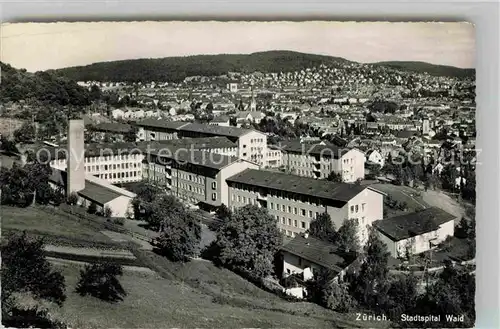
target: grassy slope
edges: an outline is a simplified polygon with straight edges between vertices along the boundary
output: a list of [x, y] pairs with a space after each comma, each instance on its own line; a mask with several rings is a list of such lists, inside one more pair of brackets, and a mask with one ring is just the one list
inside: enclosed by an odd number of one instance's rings
[[94, 226], [89, 225], [84, 222], [56, 213], [45, 212], [38, 207], [20, 208], [5, 206], [0, 206], [0, 212], [2, 231], [2, 235], [5, 236], [14, 233], [19, 233], [25, 230], [30, 235], [44, 237], [47, 243], [54, 244], [78, 246], [86, 247], [91, 246], [104, 246], [108, 247], [119, 246], [109, 238], [103, 234]]
[[[208, 328], [274, 327], [299, 328], [313, 328], [352, 327], [357, 325], [353, 322], [346, 322], [338, 319], [342, 317], [311, 304], [320, 314], [311, 313], [307, 316], [304, 311], [308, 310], [307, 303], [294, 304], [285, 302], [270, 294], [267, 300], [258, 295], [251, 295], [251, 291], [246, 292], [250, 299], [259, 300], [264, 304], [268, 304], [267, 309], [242, 306], [237, 304], [213, 303], [213, 297], [181, 282], [164, 279], [152, 275], [126, 271], [120, 281], [129, 295], [120, 304], [109, 304], [91, 297], [81, 297], [73, 291], [77, 282], [80, 266], [72, 264], [56, 265], [62, 271], [66, 278], [68, 298], [61, 309], [54, 309], [51, 313], [68, 322], [72, 327], [85, 328], [165, 328], [174, 327], [193, 328], [197, 327]], [[283, 305], [295, 306], [298, 311], [294, 314], [286, 309]], [[374, 326], [364, 323], [359, 323], [359, 325]]]
[[410, 211], [412, 212], [430, 207], [421, 197], [417, 196], [410, 196], [418, 191], [410, 187], [404, 186], [398, 186], [390, 184], [373, 184], [372, 187], [390, 195], [393, 199], [399, 202], [406, 202], [408, 206], [408, 211], [403, 211], [396, 209], [391, 209], [387, 207], [388, 213], [388, 217], [394, 216], [401, 215]]

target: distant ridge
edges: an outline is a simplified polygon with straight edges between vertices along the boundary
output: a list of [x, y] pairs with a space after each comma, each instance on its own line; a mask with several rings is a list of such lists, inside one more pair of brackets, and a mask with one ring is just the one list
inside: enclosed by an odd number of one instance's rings
[[452, 66], [429, 64], [431, 63], [416, 61], [385, 61], [381, 62], [373, 63], [372, 65], [389, 67], [402, 70], [417, 72], [426, 72], [431, 75], [438, 76], [463, 77], [470, 77], [475, 75], [475, 69], [469, 68], [465, 69]]
[[[256, 71], [264, 73], [273, 72], [289, 72], [317, 66], [322, 64], [335, 67], [350, 63], [356, 63], [343, 58], [323, 55], [309, 54], [291, 51], [278, 50], [252, 53], [253, 54], [232, 54], [198, 55], [179, 57], [170, 57], [155, 59], [135, 59], [95, 63], [90, 65], [51, 70], [58, 74], [77, 81], [87, 81], [91, 80], [104, 81], [123, 81], [132, 82], [163, 81], [178, 82], [189, 76], [215, 76], [233, 72], [251, 73]], [[424, 63], [412, 62], [385, 62], [371, 65], [385, 66], [412, 71], [426, 71], [434, 75], [468, 76], [473, 74], [475, 70], [468, 70]]]

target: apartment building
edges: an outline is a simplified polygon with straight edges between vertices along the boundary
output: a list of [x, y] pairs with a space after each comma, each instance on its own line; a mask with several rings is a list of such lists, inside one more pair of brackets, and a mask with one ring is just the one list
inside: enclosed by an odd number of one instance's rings
[[168, 140], [182, 138], [225, 137], [238, 144], [238, 157], [242, 159], [256, 163], [262, 166], [266, 166], [267, 144], [267, 136], [263, 133], [255, 130], [204, 124], [180, 122], [174, 122], [162, 120], [146, 120], [136, 124], [139, 127], [138, 140], [151, 141]]
[[267, 150], [266, 163], [266, 167], [271, 168], [278, 168], [282, 166], [283, 162], [283, 153], [281, 149], [277, 146], [273, 145], [268, 145]]
[[[139, 182], [142, 178], [142, 165], [143, 155], [141, 150], [133, 143], [124, 143], [102, 144], [86, 144], [83, 161], [81, 164], [84, 168], [85, 174], [100, 178], [112, 184], [122, 183]], [[50, 154], [51, 159], [50, 166], [60, 170], [66, 170], [67, 166], [67, 155], [66, 146], [55, 148], [44, 147]]]
[[283, 145], [283, 158], [282, 163], [285, 167], [287, 171], [295, 175], [320, 179], [324, 179], [328, 177], [332, 171], [342, 175], [343, 182], [349, 183], [354, 182], [359, 179], [363, 179], [365, 175], [365, 157], [363, 152], [355, 148], [341, 148], [333, 144], [323, 142], [314, 144], [293, 142]]
[[338, 229], [346, 219], [357, 219], [359, 223], [359, 234], [360, 240], [363, 244], [368, 236], [367, 228], [375, 221], [383, 218], [383, 193], [370, 187], [353, 184], [339, 183], [288, 174], [248, 169], [227, 179], [230, 198], [228, 206], [233, 210], [246, 205], [251, 204], [266, 208], [271, 216], [275, 218], [280, 231], [287, 236], [295, 237], [298, 233], [303, 233], [309, 228], [311, 221], [321, 213], [327, 212]]
[[438, 208], [434, 207], [430, 207], [416, 212], [405, 214], [375, 222], [374, 225], [379, 237], [386, 245], [391, 256], [395, 258], [405, 258], [409, 255], [419, 254], [435, 248], [448, 237], [454, 235], [454, 224], [457, 220], [457, 217]]
[[156, 141], [178, 139], [178, 128], [182, 126], [187, 124], [186, 122], [176, 121], [172, 121], [160, 120], [151, 118], [135, 123], [138, 129], [137, 134], [137, 141]]
[[258, 165], [238, 158], [218, 154], [195, 150], [187, 151], [183, 149], [172, 149], [168, 152], [161, 152], [153, 151], [149, 153], [143, 165], [143, 177], [153, 183], [164, 188], [181, 199], [197, 205], [206, 210], [213, 210], [222, 204], [228, 205], [229, 201], [228, 188], [226, 179], [248, 168], [258, 169]]
[[[98, 143], [86, 144], [83, 164], [85, 173], [105, 180], [113, 184], [136, 182], [141, 181], [143, 177], [142, 163], [147, 153], [153, 151], [158, 151], [162, 150], [166, 152], [173, 148], [186, 151], [197, 150], [229, 156], [237, 157], [238, 151], [237, 144], [224, 137], [214, 137], [212, 138], [188, 138], [176, 140], [170, 140], [130, 143], [96, 144]], [[50, 165], [55, 168], [65, 171], [67, 164], [67, 156], [66, 147], [62, 146], [56, 148], [54, 147], [44, 146], [44, 150], [49, 150], [51, 159]]]

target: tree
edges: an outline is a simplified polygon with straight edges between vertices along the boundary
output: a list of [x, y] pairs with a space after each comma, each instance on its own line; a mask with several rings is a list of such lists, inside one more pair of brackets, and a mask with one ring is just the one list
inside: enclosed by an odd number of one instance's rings
[[108, 206], [105, 206], [103, 212], [104, 217], [109, 218], [111, 218], [113, 214], [113, 213], [112, 209]]
[[330, 215], [325, 212], [318, 215], [310, 224], [309, 230], [309, 234], [321, 240], [325, 241], [332, 242], [336, 241], [337, 235], [336, 237], [336, 232], [335, 225], [331, 219]]
[[140, 218], [143, 218], [147, 222], [151, 229], [161, 231], [161, 226], [163, 222], [175, 217], [184, 215], [185, 211], [184, 207], [177, 198], [171, 195], [157, 195], [152, 202], [144, 202], [140, 205], [142, 210], [140, 214]]
[[220, 219], [225, 220], [231, 216], [231, 212], [225, 204], [221, 204], [216, 210], [216, 216]]
[[162, 222], [160, 235], [156, 240], [156, 246], [162, 254], [174, 261], [181, 261], [185, 262], [190, 260], [190, 258], [196, 256], [199, 250], [198, 248], [201, 240], [201, 227], [199, 223], [191, 213], [183, 209], [174, 216], [169, 217]]
[[342, 175], [339, 173], [335, 173], [337, 172], [332, 171], [327, 178], [328, 181], [336, 182], [340, 183], [343, 182]]
[[22, 234], [10, 236], [5, 244], [4, 242], [1, 247], [2, 263], [1, 279], [2, 287], [2, 314], [3, 320], [11, 315], [14, 307], [15, 309], [13, 293], [28, 293], [38, 300], [44, 300], [55, 303], [61, 307], [66, 298], [65, 291], [65, 280], [61, 273], [53, 270], [51, 265], [44, 255], [44, 244], [42, 239], [29, 239], [24, 231]]
[[53, 191], [52, 197], [52, 201], [55, 206], [58, 206], [64, 202], [65, 198], [65, 196], [63, 188], [59, 187]]
[[388, 298], [384, 307], [390, 314], [391, 318], [395, 319], [400, 318], [400, 315], [415, 308], [418, 296], [417, 286], [418, 282], [417, 278], [410, 271], [410, 274], [402, 274], [389, 283], [389, 288], [387, 292]]
[[20, 153], [19, 152], [14, 141], [8, 139], [4, 136], [2, 134], [0, 141], [0, 150], [1, 150], [9, 154], [15, 153], [14, 154]]
[[36, 130], [35, 125], [32, 123], [24, 123], [20, 128], [15, 131], [14, 132], [13, 136], [16, 143], [23, 143], [30, 142], [35, 140], [35, 136]]
[[123, 274], [122, 266], [116, 264], [107, 263], [86, 265], [84, 269], [80, 271], [80, 278], [75, 290], [82, 296], [86, 296], [87, 294], [105, 301], [114, 302], [121, 301], [127, 294], [119, 281], [117, 277]]
[[319, 272], [315, 273], [313, 279], [307, 282], [308, 299], [313, 302], [330, 309], [341, 312], [348, 312], [352, 310], [355, 305], [355, 301], [350, 295], [347, 283], [340, 278], [336, 278], [337, 274], [329, 269], [321, 269]]
[[357, 219], [346, 219], [338, 230], [336, 243], [340, 249], [346, 252], [359, 252], [360, 248], [360, 244], [358, 234], [359, 224]]
[[378, 297], [384, 297], [384, 286], [387, 281], [388, 267], [388, 259], [389, 253], [386, 246], [378, 237], [376, 231], [372, 228], [370, 231], [368, 239], [364, 249], [365, 257], [364, 261], [361, 266], [360, 272], [355, 281], [355, 285], [352, 285], [355, 298], [362, 304], [373, 309], [380, 304]]
[[87, 212], [90, 214], [96, 214], [97, 210], [97, 206], [95, 202], [91, 202], [89, 206], [88, 207]]
[[254, 281], [258, 281], [273, 273], [273, 265], [274, 257], [281, 245], [282, 237], [277, 227], [274, 219], [269, 215], [265, 209], [252, 205], [248, 205], [236, 210], [230, 218], [222, 224], [217, 233], [214, 244], [218, 252], [215, 258], [216, 263], [226, 267]]
[[67, 203], [70, 205], [76, 205], [78, 203], [79, 197], [77, 193], [75, 192], [71, 192], [68, 197], [67, 199]]
[[27, 170], [14, 163], [13, 167], [9, 170], [5, 169], [1, 169], [0, 174], [0, 186], [2, 193], [2, 203], [12, 205], [23, 207], [26, 207], [32, 204], [35, 192], [35, 187]]

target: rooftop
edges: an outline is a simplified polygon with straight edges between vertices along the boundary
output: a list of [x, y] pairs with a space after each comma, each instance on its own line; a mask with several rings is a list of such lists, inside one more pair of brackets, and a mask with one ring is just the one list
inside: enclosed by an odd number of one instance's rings
[[339, 251], [337, 247], [327, 242], [315, 238], [309, 235], [306, 239], [303, 235], [298, 235], [288, 243], [284, 245], [281, 249], [282, 250], [298, 256], [311, 262], [332, 270], [338, 273], [342, 271], [346, 267], [350, 265], [354, 259], [354, 257], [348, 255], [344, 255]]
[[439, 208], [431, 207], [419, 211], [377, 221], [376, 220], [373, 224], [379, 231], [394, 241], [400, 241], [408, 238], [437, 230], [439, 226], [456, 218], [457, 217]]
[[180, 121], [174, 121], [162, 120], [151, 118], [147, 118], [147, 119], [134, 123], [138, 126], [147, 127], [161, 128], [177, 130], [181, 127], [188, 124], [188, 123]]
[[228, 156], [215, 153], [211, 152], [201, 151], [192, 149], [188, 150], [182, 147], [166, 147], [159, 151], [154, 150], [150, 152], [151, 155], [156, 156], [161, 158], [165, 158], [172, 159], [181, 164], [190, 164], [209, 168], [219, 170], [223, 168], [232, 163], [239, 161], [237, 157]]
[[132, 127], [132, 126], [128, 124], [118, 123], [98, 123], [91, 128], [96, 131], [100, 131], [118, 133], [127, 133], [131, 131]]
[[342, 183], [338, 183], [325, 180], [319, 180], [312, 178], [304, 177], [283, 173], [252, 169], [246, 169], [246, 170], [231, 177], [227, 178], [227, 182], [239, 183], [295, 193], [305, 195], [317, 197], [340, 202], [344, 204], [367, 188], [371, 189], [379, 193], [380, 192], [369, 187], [354, 184]]

